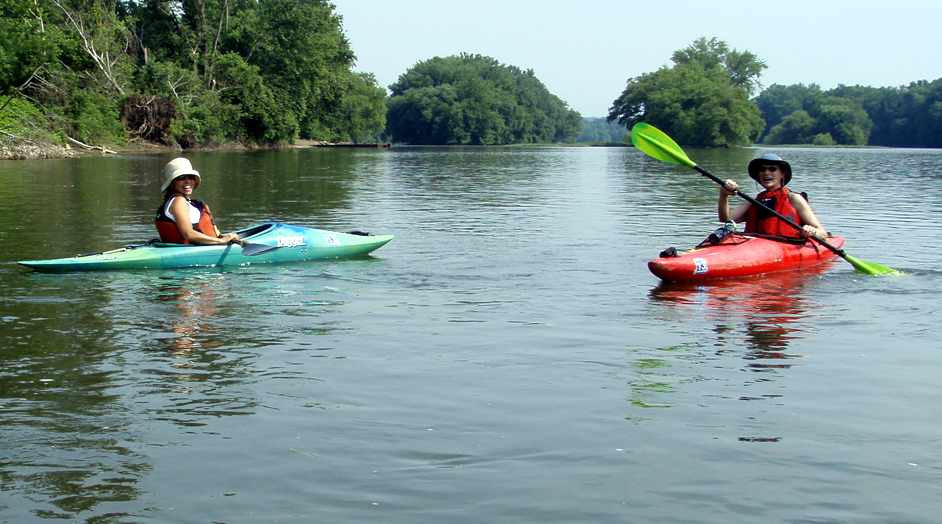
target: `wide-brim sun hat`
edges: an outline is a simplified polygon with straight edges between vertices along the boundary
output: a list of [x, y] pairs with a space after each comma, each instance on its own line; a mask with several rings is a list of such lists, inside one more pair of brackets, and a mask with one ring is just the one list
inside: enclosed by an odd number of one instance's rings
[[784, 175], [783, 186], [788, 184], [792, 177], [792, 171], [790, 165], [779, 156], [773, 153], [765, 153], [750, 161], [748, 165], [748, 172], [750, 177], [758, 182], [759, 168], [766, 165], [778, 165], [782, 170]]
[[162, 177], [161, 192], [164, 192], [177, 177], [188, 175], [192, 175], [196, 177], [196, 187], [200, 186], [201, 180], [199, 172], [194, 169], [188, 159], [181, 157], [172, 160], [165, 165], [162, 171]]

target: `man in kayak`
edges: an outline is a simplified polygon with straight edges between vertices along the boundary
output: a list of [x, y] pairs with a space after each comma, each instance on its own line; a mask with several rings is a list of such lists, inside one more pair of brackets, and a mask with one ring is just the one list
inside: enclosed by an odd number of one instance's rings
[[201, 179], [199, 172], [194, 169], [188, 159], [180, 157], [168, 162], [163, 169], [161, 190], [164, 194], [164, 199], [156, 214], [155, 223], [162, 242], [185, 244], [201, 244], [205, 245], [239, 243], [239, 236], [235, 233], [221, 234], [215, 224], [208, 205], [198, 200], [192, 199], [193, 192], [200, 185]]
[[818, 219], [805, 197], [800, 194], [791, 192], [785, 187], [792, 178], [791, 166], [778, 155], [766, 153], [750, 161], [748, 165], [748, 175], [765, 189], [755, 199], [801, 226], [800, 232], [761, 207], [746, 202], [730, 211], [729, 197], [735, 195], [740, 188], [735, 181], [728, 178], [720, 189], [718, 204], [718, 213], [720, 221], [746, 222], [746, 232], [789, 237], [813, 237], [825, 240], [829, 235]]

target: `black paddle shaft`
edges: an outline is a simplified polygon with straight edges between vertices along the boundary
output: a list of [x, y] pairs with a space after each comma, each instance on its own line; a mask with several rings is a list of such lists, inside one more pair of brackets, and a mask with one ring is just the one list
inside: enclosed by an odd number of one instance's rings
[[[763, 208], [778, 218], [797, 230], [802, 231], [803, 227], [757, 200], [742, 192], [737, 189], [736, 195], [746, 200], [752, 204]], [[721, 186], [725, 187], [725, 182], [697, 165], [692, 166], [697, 172], [713, 181]], [[841, 257], [846, 259], [846, 255], [843, 249], [839, 249], [825, 241], [814, 237], [814, 240]]]

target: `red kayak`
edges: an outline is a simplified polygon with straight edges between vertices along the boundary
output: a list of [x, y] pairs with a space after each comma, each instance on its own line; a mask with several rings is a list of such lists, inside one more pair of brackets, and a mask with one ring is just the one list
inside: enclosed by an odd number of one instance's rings
[[[659, 258], [650, 261], [647, 265], [653, 274], [665, 281], [680, 282], [704, 281], [747, 276], [813, 267], [835, 258], [835, 253], [814, 241], [801, 239], [787, 240], [743, 233], [732, 233], [713, 243], [708, 239], [690, 251], [678, 253], [672, 248], [664, 251]], [[830, 237], [827, 242], [840, 250], [844, 244], [843, 237]]]

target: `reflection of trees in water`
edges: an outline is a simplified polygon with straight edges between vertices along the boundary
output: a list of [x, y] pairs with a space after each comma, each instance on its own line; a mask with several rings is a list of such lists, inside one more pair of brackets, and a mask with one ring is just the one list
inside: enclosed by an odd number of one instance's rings
[[[124, 382], [122, 369], [112, 361], [118, 349], [111, 343], [114, 328], [112, 317], [99, 313], [110, 298], [109, 293], [88, 284], [94, 279], [83, 277], [53, 279], [44, 275], [31, 275], [29, 298], [17, 299], [8, 312], [18, 319], [3, 341], [3, 364], [0, 368], [0, 443], [0, 480], [0, 514], [12, 522], [31, 521], [37, 518], [64, 519], [83, 518], [104, 504], [113, 504], [112, 510], [141, 496], [137, 483], [152, 469], [146, 458], [124, 443], [134, 439], [130, 414], [117, 391]], [[114, 510], [114, 519], [130, 515]], [[0, 282], [5, 292], [7, 282]]]
[[[245, 282], [216, 272], [137, 272], [61, 276], [29, 274], [30, 290], [14, 288], [0, 274], [0, 288], [7, 297], [18, 297], [5, 312], [0, 385], [0, 443], [0, 468], [0, 518], [16, 522], [48, 519], [118, 521], [140, 515], [141, 483], [154, 469], [145, 450], [152, 446], [173, 446], [176, 442], [143, 440], [153, 438], [179, 439], [180, 431], [191, 432], [221, 417], [255, 414], [258, 404], [254, 390], [256, 351], [244, 351], [262, 344], [250, 334], [252, 325], [241, 331], [234, 330], [227, 313], [236, 310], [243, 323], [254, 304], [249, 291], [230, 289]], [[170, 425], [170, 431], [154, 431], [159, 424]]]

